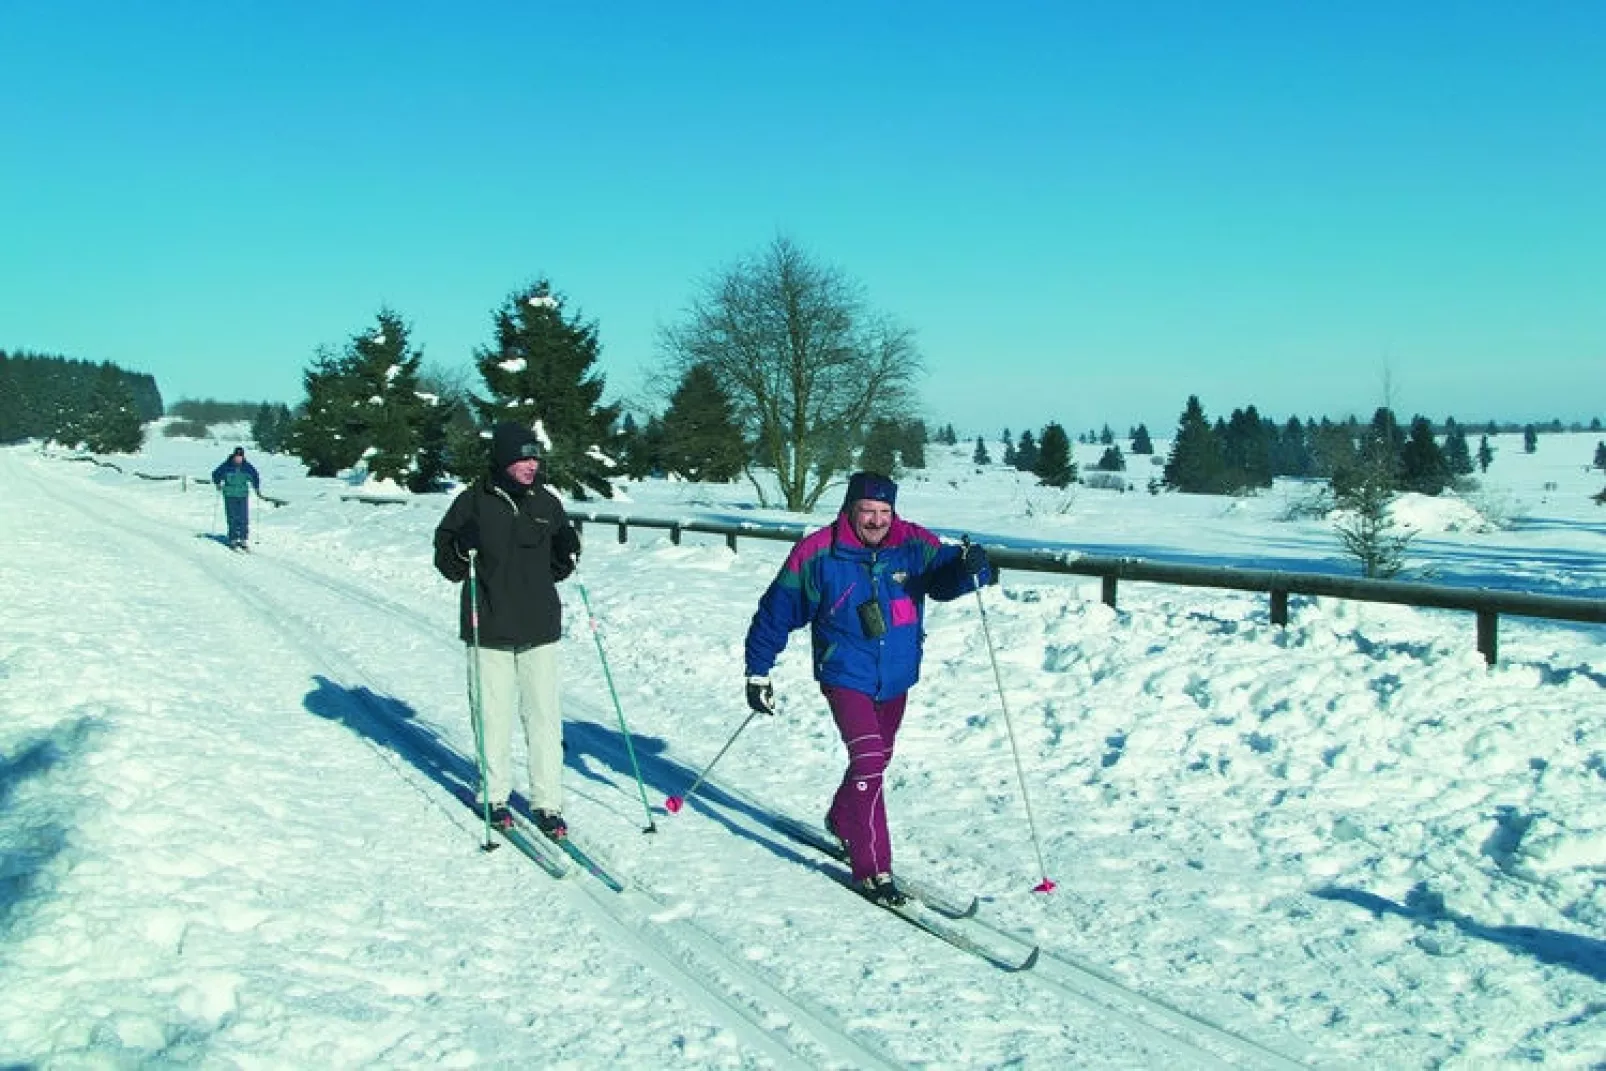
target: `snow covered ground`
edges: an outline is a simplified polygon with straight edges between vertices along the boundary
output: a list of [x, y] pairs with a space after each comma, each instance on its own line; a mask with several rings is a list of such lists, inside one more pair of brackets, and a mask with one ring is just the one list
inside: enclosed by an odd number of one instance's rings
[[[588, 525], [582, 568], [563, 589], [568, 814], [576, 835], [630, 885], [618, 896], [583, 874], [554, 882], [511, 850], [481, 853], [479, 819], [456, 799], [473, 780], [454, 590], [431, 570], [428, 538], [448, 500], [424, 495], [382, 507], [344, 500], [341, 481], [306, 479], [293, 459], [253, 456], [282, 508], [254, 505], [252, 555], [230, 553], [206, 475], [233, 444], [152, 438], [121, 473], [20, 446], [0, 451], [0, 1064], [49, 1067], [748, 1067], [1599, 1066], [1606, 1057], [1606, 628], [1502, 618], [1500, 665], [1483, 666], [1469, 614], [1295, 598], [1286, 630], [1270, 625], [1263, 596], [1126, 583], [1116, 612], [1099, 603], [1097, 582], [1011, 572], [984, 603], [1005, 686], [1001, 704], [975, 600], [939, 605], [888, 791], [900, 872], [983, 901], [977, 933], [1003, 948], [1039, 943], [1043, 962], [1021, 975], [995, 970], [862, 902], [819, 872], [829, 865], [768, 829], [767, 811], [817, 822], [840, 773], [841, 753], [797, 636], [775, 673], [782, 713], [746, 728], [684, 813], [663, 812], [743, 722], [741, 637], [786, 544], [667, 535]], [[1066, 542], [1090, 552], [1348, 572], [1325, 523], [1294, 519], [1297, 485], [1245, 500], [1040, 488], [997, 465], [978, 472], [963, 445], [904, 481], [901, 512], [941, 531]], [[1593, 435], [1554, 435], [1530, 456], [1508, 435], [1475, 504], [1406, 502], [1419, 577], [1606, 598], [1606, 509], [1591, 504]], [[755, 509], [751, 487], [631, 483], [605, 512], [795, 520]], [[654, 811], [648, 824], [593, 636], [604, 648]], [[1045, 897], [1004, 716], [1007, 702], [1053, 893]], [[135, 472], [200, 476], [201, 484], [140, 479]]]

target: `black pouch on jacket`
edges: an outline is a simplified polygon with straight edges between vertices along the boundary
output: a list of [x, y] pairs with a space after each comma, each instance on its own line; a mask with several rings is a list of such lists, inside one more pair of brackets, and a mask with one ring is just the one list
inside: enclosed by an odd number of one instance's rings
[[874, 599], [869, 599], [859, 604], [856, 609], [863, 633], [867, 638], [876, 639], [884, 635], [888, 631], [884, 615], [878, 602]]

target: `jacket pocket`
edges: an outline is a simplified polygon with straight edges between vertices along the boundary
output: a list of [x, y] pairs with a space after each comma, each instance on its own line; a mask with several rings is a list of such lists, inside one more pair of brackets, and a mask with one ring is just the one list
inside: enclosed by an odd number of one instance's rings
[[891, 616], [891, 622], [894, 627], [913, 624], [918, 621], [918, 611], [913, 600], [905, 595], [892, 599], [890, 604]]

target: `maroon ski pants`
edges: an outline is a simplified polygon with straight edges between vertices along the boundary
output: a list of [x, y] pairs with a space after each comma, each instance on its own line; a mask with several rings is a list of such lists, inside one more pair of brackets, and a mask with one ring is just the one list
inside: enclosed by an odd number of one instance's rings
[[891, 871], [892, 855], [883, 790], [883, 775], [891, 760], [896, 737], [905, 711], [907, 693], [880, 702], [864, 693], [841, 687], [821, 686], [848, 754], [848, 767], [827, 816], [828, 823], [848, 845], [853, 879], [860, 880]]

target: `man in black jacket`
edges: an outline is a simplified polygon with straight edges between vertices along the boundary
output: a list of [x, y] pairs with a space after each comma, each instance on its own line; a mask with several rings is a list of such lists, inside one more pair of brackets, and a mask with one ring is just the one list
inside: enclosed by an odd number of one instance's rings
[[[515, 711], [523, 723], [527, 748], [530, 804], [538, 827], [553, 840], [567, 835], [561, 812], [562, 731], [558, 681], [558, 642], [561, 637], [561, 604], [554, 584], [570, 576], [580, 556], [580, 541], [557, 498], [541, 484], [541, 447], [529, 428], [504, 422], [493, 429], [491, 472], [458, 495], [434, 533], [434, 562], [447, 581], [463, 582], [469, 574], [469, 552], [476, 550], [480, 696], [469, 695], [471, 704], [479, 702], [484, 760], [484, 787], [494, 823], [503, 828], [512, 823], [507, 804], [511, 789], [511, 733]], [[461, 598], [461, 635], [465, 643], [474, 643], [474, 607], [466, 583]]]

